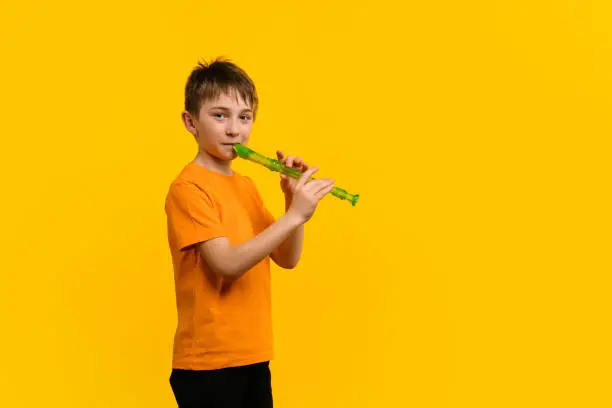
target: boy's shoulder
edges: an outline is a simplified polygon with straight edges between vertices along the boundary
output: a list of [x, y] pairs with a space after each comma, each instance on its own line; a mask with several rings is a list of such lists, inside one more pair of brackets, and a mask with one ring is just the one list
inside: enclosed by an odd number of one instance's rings
[[[234, 175], [220, 177], [219, 173], [213, 174], [197, 169], [189, 168], [193, 166], [187, 165], [172, 182], [168, 191], [165, 205], [167, 213], [172, 213], [177, 207], [183, 211], [202, 211], [204, 207], [218, 212], [223, 208], [228, 211], [235, 210], [241, 207], [251, 214], [260, 214], [265, 205], [256, 185], [252, 178], [234, 171]], [[201, 208], [200, 204], [206, 204]]]
[[190, 188], [199, 190], [212, 196], [221, 195], [231, 190], [236, 191], [236, 186], [240, 192], [251, 193], [257, 190], [255, 183], [251, 177], [242, 174], [233, 170], [234, 175], [230, 176], [221, 174], [200, 166], [192, 162], [185, 165], [170, 185], [170, 191], [185, 188]]

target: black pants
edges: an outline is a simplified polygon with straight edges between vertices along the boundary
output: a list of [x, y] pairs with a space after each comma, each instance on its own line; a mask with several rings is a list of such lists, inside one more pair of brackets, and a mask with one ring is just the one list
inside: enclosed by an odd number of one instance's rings
[[206, 370], [198, 371], [178, 369], [173, 369], [170, 378], [170, 383], [179, 408], [273, 408], [273, 403], [271, 385], [271, 375], [268, 361], [245, 366], [226, 368], [215, 370]]

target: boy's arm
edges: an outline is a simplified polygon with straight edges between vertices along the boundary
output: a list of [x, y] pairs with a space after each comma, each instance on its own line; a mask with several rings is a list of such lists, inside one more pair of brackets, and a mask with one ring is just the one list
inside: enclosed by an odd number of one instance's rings
[[197, 248], [204, 260], [214, 272], [228, 280], [233, 280], [237, 279], [270, 254], [278, 247], [297, 229], [311, 218], [320, 200], [332, 190], [334, 184], [329, 180], [319, 180], [307, 181], [317, 171], [316, 167], [304, 172], [297, 183], [294, 195], [289, 210], [275, 222], [255, 237], [239, 245], [231, 246], [227, 237], [214, 238], [197, 244]]
[[[302, 252], [304, 235], [304, 224], [301, 224], [283, 241], [281, 245], [274, 250], [271, 255], [272, 260], [279, 266], [286, 269], [292, 269], [296, 267], [299, 261]], [[286, 199], [285, 206], [287, 212], [290, 206], [290, 201]]]
[[294, 231], [302, 226], [305, 221], [298, 216], [287, 213], [255, 237], [239, 245], [231, 246], [227, 237], [218, 237], [197, 244], [197, 248], [207, 265], [218, 275], [230, 281], [237, 279], [269, 255], [287, 239]]

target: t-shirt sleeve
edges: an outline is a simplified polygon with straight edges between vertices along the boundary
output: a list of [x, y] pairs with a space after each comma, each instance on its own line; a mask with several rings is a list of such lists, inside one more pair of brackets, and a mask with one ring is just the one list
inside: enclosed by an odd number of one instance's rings
[[175, 240], [178, 246], [181, 250], [191, 245], [209, 240], [216, 237], [227, 236], [221, 223], [219, 212], [217, 207], [211, 197], [203, 190], [194, 184], [186, 183], [178, 183], [172, 185], [169, 191], [166, 203], [166, 212], [167, 216], [169, 233]]

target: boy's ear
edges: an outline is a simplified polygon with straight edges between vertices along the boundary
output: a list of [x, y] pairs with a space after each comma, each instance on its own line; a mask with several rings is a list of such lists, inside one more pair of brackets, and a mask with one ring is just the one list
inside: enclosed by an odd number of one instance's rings
[[195, 136], [197, 136], [197, 131], [194, 123], [194, 119], [190, 112], [186, 111], [183, 111], [181, 116], [184, 124], [187, 130]]

